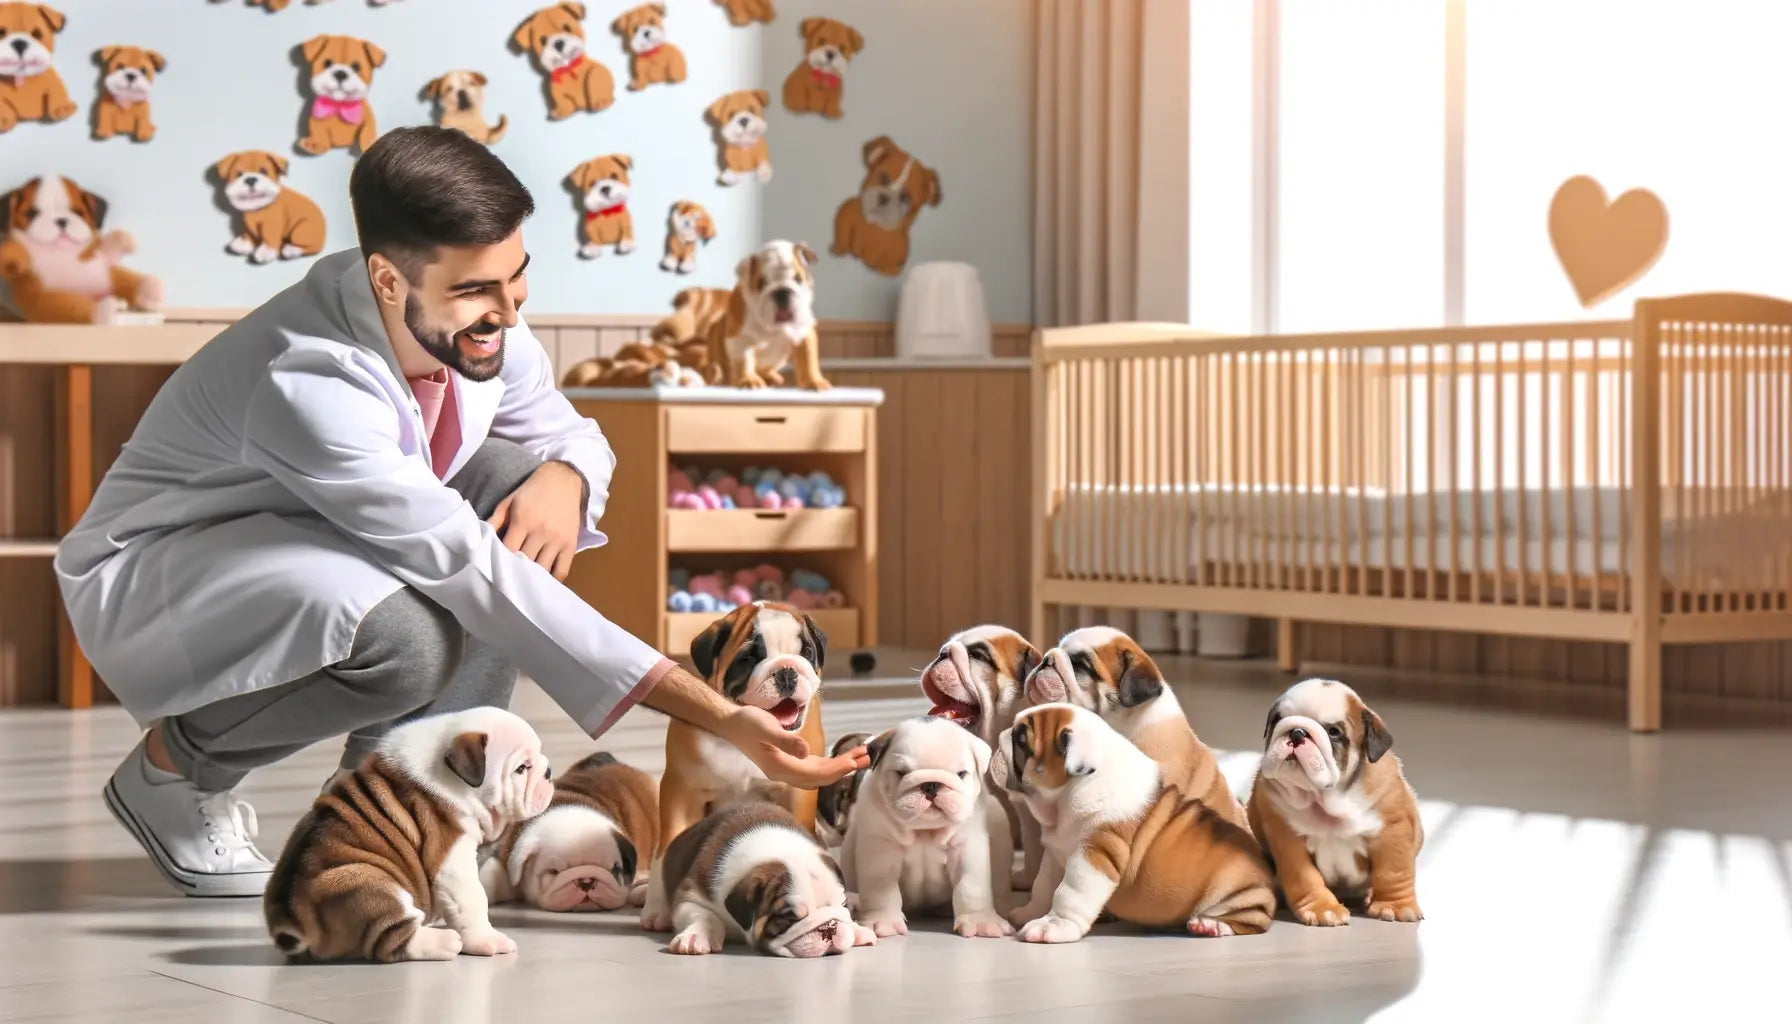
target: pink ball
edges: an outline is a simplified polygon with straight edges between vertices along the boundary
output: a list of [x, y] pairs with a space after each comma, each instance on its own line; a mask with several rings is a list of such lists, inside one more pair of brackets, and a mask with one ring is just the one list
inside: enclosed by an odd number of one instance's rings
[[757, 582], [757, 577], [752, 571], [743, 569], [735, 572], [732, 577], [732, 582], [734, 586], [750, 589], [754, 587]]
[[768, 492], [762, 496], [756, 495], [760, 507], [767, 509], [775, 510], [783, 507], [783, 500], [780, 495], [774, 492]]
[[700, 497], [692, 491], [686, 490], [673, 493], [670, 500], [670, 507], [676, 509], [701, 510], [706, 507]]
[[818, 607], [818, 599], [816, 595], [804, 590], [794, 590], [789, 592], [785, 600], [791, 605], [801, 610], [810, 610]]
[[673, 491], [695, 491], [695, 484], [682, 470], [672, 469], [668, 473], [668, 490]]
[[738, 484], [733, 492], [734, 497], [737, 508], [754, 508], [759, 506], [759, 500], [755, 491], [750, 487], [743, 484]]
[[719, 509], [721, 505], [721, 496], [714, 487], [706, 485], [697, 489], [697, 495], [703, 503], [703, 507], [710, 509]]
[[785, 578], [785, 573], [780, 567], [767, 563], [762, 563], [753, 569], [760, 580], [768, 580], [782, 584]]
[[725, 588], [725, 582], [719, 572], [692, 577], [687, 589], [694, 594], [701, 593], [707, 593], [719, 599], [723, 596]]
[[787, 509], [800, 509], [804, 507], [804, 501], [799, 497], [788, 497], [784, 499], [784, 507]]
[[751, 604], [755, 599], [754, 595], [748, 588], [737, 585], [728, 588], [725, 595], [727, 601], [737, 605]]

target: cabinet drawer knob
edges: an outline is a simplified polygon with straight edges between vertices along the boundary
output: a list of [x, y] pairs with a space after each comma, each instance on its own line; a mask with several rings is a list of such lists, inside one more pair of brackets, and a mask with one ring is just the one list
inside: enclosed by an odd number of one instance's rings
[[755, 417], [755, 422], [763, 424], [774, 425], [781, 425], [787, 422], [787, 416], [779, 416], [764, 415]]
[[780, 511], [761, 511], [755, 513], [756, 518], [763, 520], [782, 520], [788, 518], [788, 513]]

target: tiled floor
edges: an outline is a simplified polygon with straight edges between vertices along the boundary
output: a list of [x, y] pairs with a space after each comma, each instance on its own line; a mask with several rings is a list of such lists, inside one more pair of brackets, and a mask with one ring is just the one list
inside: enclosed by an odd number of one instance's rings
[[[1330, 931], [1279, 921], [1266, 936], [1216, 940], [1135, 934], [1107, 925], [1076, 946], [1034, 947], [1011, 941], [957, 939], [938, 926], [841, 957], [801, 963], [734, 954], [692, 960], [667, 955], [626, 916], [560, 916], [505, 910], [496, 919], [522, 947], [512, 958], [391, 966], [283, 966], [267, 941], [255, 901], [205, 902], [173, 897], [102, 806], [98, 789], [136, 733], [123, 713], [0, 712], [0, 1020], [429, 1022], [771, 1021], [1116, 1020], [1457, 1022], [1789, 1018], [1782, 992], [1792, 961], [1792, 747], [1785, 732], [1687, 731], [1635, 738], [1613, 723], [1545, 719], [1387, 700], [1358, 684], [1387, 720], [1420, 797], [1430, 839], [1420, 859], [1419, 894], [1429, 919], [1416, 926], [1360, 920]], [[1173, 665], [1185, 704], [1238, 787], [1247, 782], [1264, 711], [1285, 680], [1261, 666]], [[337, 756], [320, 747], [257, 775], [247, 787], [273, 851]], [[831, 733], [877, 727], [925, 708], [903, 685], [838, 687], [826, 719]], [[604, 744], [625, 759], [658, 770], [661, 723], [642, 711], [631, 714]], [[563, 764], [591, 748], [532, 688], [517, 701]]]

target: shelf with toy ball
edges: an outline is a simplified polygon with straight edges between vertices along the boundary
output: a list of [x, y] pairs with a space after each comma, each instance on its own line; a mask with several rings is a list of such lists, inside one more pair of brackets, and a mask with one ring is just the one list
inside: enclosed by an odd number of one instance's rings
[[669, 592], [666, 600], [669, 648], [686, 649], [690, 641], [718, 616], [744, 604], [759, 600], [781, 601], [807, 612], [832, 641], [848, 647], [859, 643], [859, 611], [847, 603], [846, 596], [821, 574], [807, 569], [792, 569], [788, 573], [774, 565], [764, 564], [735, 570], [694, 573], [685, 568], [673, 567], [668, 573]]
[[693, 466], [668, 468], [667, 550], [672, 553], [740, 551], [810, 551], [851, 549], [859, 544], [859, 515], [856, 509], [844, 507], [845, 491], [823, 470], [806, 475], [785, 475], [781, 470], [746, 467], [738, 476], [721, 469], [702, 471]]

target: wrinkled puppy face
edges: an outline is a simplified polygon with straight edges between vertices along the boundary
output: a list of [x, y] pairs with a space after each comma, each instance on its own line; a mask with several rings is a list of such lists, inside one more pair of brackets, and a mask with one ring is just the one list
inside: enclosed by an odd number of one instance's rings
[[630, 52], [639, 55], [646, 55], [657, 49], [667, 41], [663, 21], [666, 11], [663, 4], [651, 3], [634, 9], [621, 16], [611, 27], [623, 37]]
[[705, 210], [696, 204], [682, 201], [675, 207], [672, 220], [675, 230], [681, 238], [690, 241], [714, 239], [715, 229]]
[[447, 73], [432, 81], [426, 88], [427, 95], [437, 100], [444, 111], [468, 111], [476, 109], [482, 104], [488, 79], [479, 71], [459, 70]]
[[365, 99], [368, 94], [375, 68], [385, 63], [385, 51], [366, 41], [346, 36], [319, 35], [303, 44], [302, 54], [309, 63], [313, 95], [341, 102], [351, 102]]
[[814, 251], [806, 244], [777, 240], [768, 243], [756, 252], [743, 259], [737, 267], [737, 286], [750, 304], [759, 323], [771, 323], [793, 335], [805, 334], [814, 326], [813, 301], [814, 276], [811, 269], [816, 259]]
[[836, 20], [817, 17], [804, 19], [800, 26], [807, 50], [806, 60], [810, 67], [818, 72], [836, 77], [842, 76], [851, 60], [864, 46], [863, 37], [855, 30]]
[[767, 861], [756, 866], [730, 890], [724, 901], [725, 910], [746, 934], [751, 945], [763, 954], [792, 958], [813, 958], [843, 953], [853, 945], [853, 925], [846, 903], [846, 893], [840, 869], [832, 857], [818, 849], [813, 858], [802, 858], [800, 862]]
[[1088, 627], [1065, 634], [1057, 646], [1046, 652], [1041, 662], [1026, 682], [1026, 694], [1031, 704], [1068, 703], [1106, 715], [1145, 704], [1166, 691], [1165, 680], [1152, 659], [1128, 635], [1107, 627]]
[[474, 799], [484, 813], [485, 840], [494, 841], [506, 826], [532, 818], [546, 810], [552, 797], [551, 769], [536, 732], [519, 716], [494, 708], [482, 708], [463, 713], [464, 729], [452, 739], [445, 760], [450, 771], [474, 791]]
[[708, 628], [692, 642], [691, 655], [694, 665], [715, 689], [736, 703], [765, 709], [789, 732], [801, 729], [820, 686], [820, 673], [825, 660], [826, 638], [808, 615], [790, 605], [763, 601], [738, 607]]
[[1050, 828], [1057, 820], [1059, 804], [1066, 790], [1081, 778], [1096, 773], [1099, 745], [1106, 727], [1093, 712], [1066, 704], [1052, 704], [1024, 709], [1017, 716], [1014, 725], [1000, 736], [991, 771], [992, 780], [1022, 798], [1042, 825]]
[[585, 16], [584, 4], [575, 2], [566, 2], [539, 10], [525, 20], [513, 35], [513, 42], [521, 49], [534, 55], [543, 69], [552, 72], [577, 62], [585, 53], [585, 37], [582, 22]]
[[898, 231], [913, 221], [925, 205], [938, 206], [943, 196], [937, 173], [921, 164], [884, 135], [867, 143], [863, 154], [867, 172], [860, 191], [861, 211], [867, 222], [888, 231]]
[[127, 46], [115, 46], [102, 49], [98, 54], [104, 69], [104, 85], [107, 92], [121, 103], [141, 102], [148, 99], [157, 73], [167, 65], [164, 59], [158, 52]]
[[1318, 793], [1354, 787], [1366, 765], [1379, 760], [1392, 746], [1392, 738], [1379, 716], [1366, 706], [1351, 688], [1336, 680], [1312, 679], [1295, 684], [1273, 704], [1265, 723], [1265, 750], [1260, 770], [1265, 778]]
[[13, 233], [36, 245], [65, 250], [79, 250], [89, 244], [103, 224], [107, 207], [103, 199], [85, 191], [68, 179], [51, 175], [32, 180], [6, 196], [8, 222]]
[[272, 153], [261, 151], [244, 151], [227, 156], [216, 165], [215, 171], [224, 184], [224, 195], [232, 208], [245, 212], [260, 210], [272, 204], [282, 190], [281, 180], [289, 164], [285, 158]]
[[747, 146], [755, 144], [764, 137], [767, 125], [765, 114], [770, 95], [760, 90], [748, 90], [727, 94], [716, 101], [708, 110], [708, 117], [716, 125], [723, 140], [732, 146]]
[[0, 78], [20, 78], [34, 76], [47, 70], [51, 67], [55, 36], [63, 27], [65, 20], [61, 13], [47, 6], [28, 3], [0, 3]]
[[512, 849], [509, 865], [510, 882], [531, 905], [550, 911], [601, 911], [621, 908], [627, 901], [637, 872], [638, 851], [607, 816], [586, 806], [567, 804], [552, 807], [530, 822]]
[[586, 210], [595, 213], [626, 205], [630, 194], [630, 173], [633, 159], [625, 155], [610, 155], [590, 160], [576, 168], [569, 177], [569, 182], [582, 193], [581, 203]]
[[1025, 704], [1023, 683], [1040, 663], [1040, 653], [1020, 634], [1003, 626], [981, 625], [957, 633], [946, 642], [921, 677], [921, 689], [934, 704], [930, 714], [953, 721], [991, 744], [1012, 722], [1015, 712]]
[[980, 812], [984, 773], [989, 769], [991, 749], [982, 739], [942, 718], [930, 716], [906, 721], [870, 742], [872, 792], [878, 801], [889, 808], [898, 821], [916, 829], [939, 828], [961, 823]]

